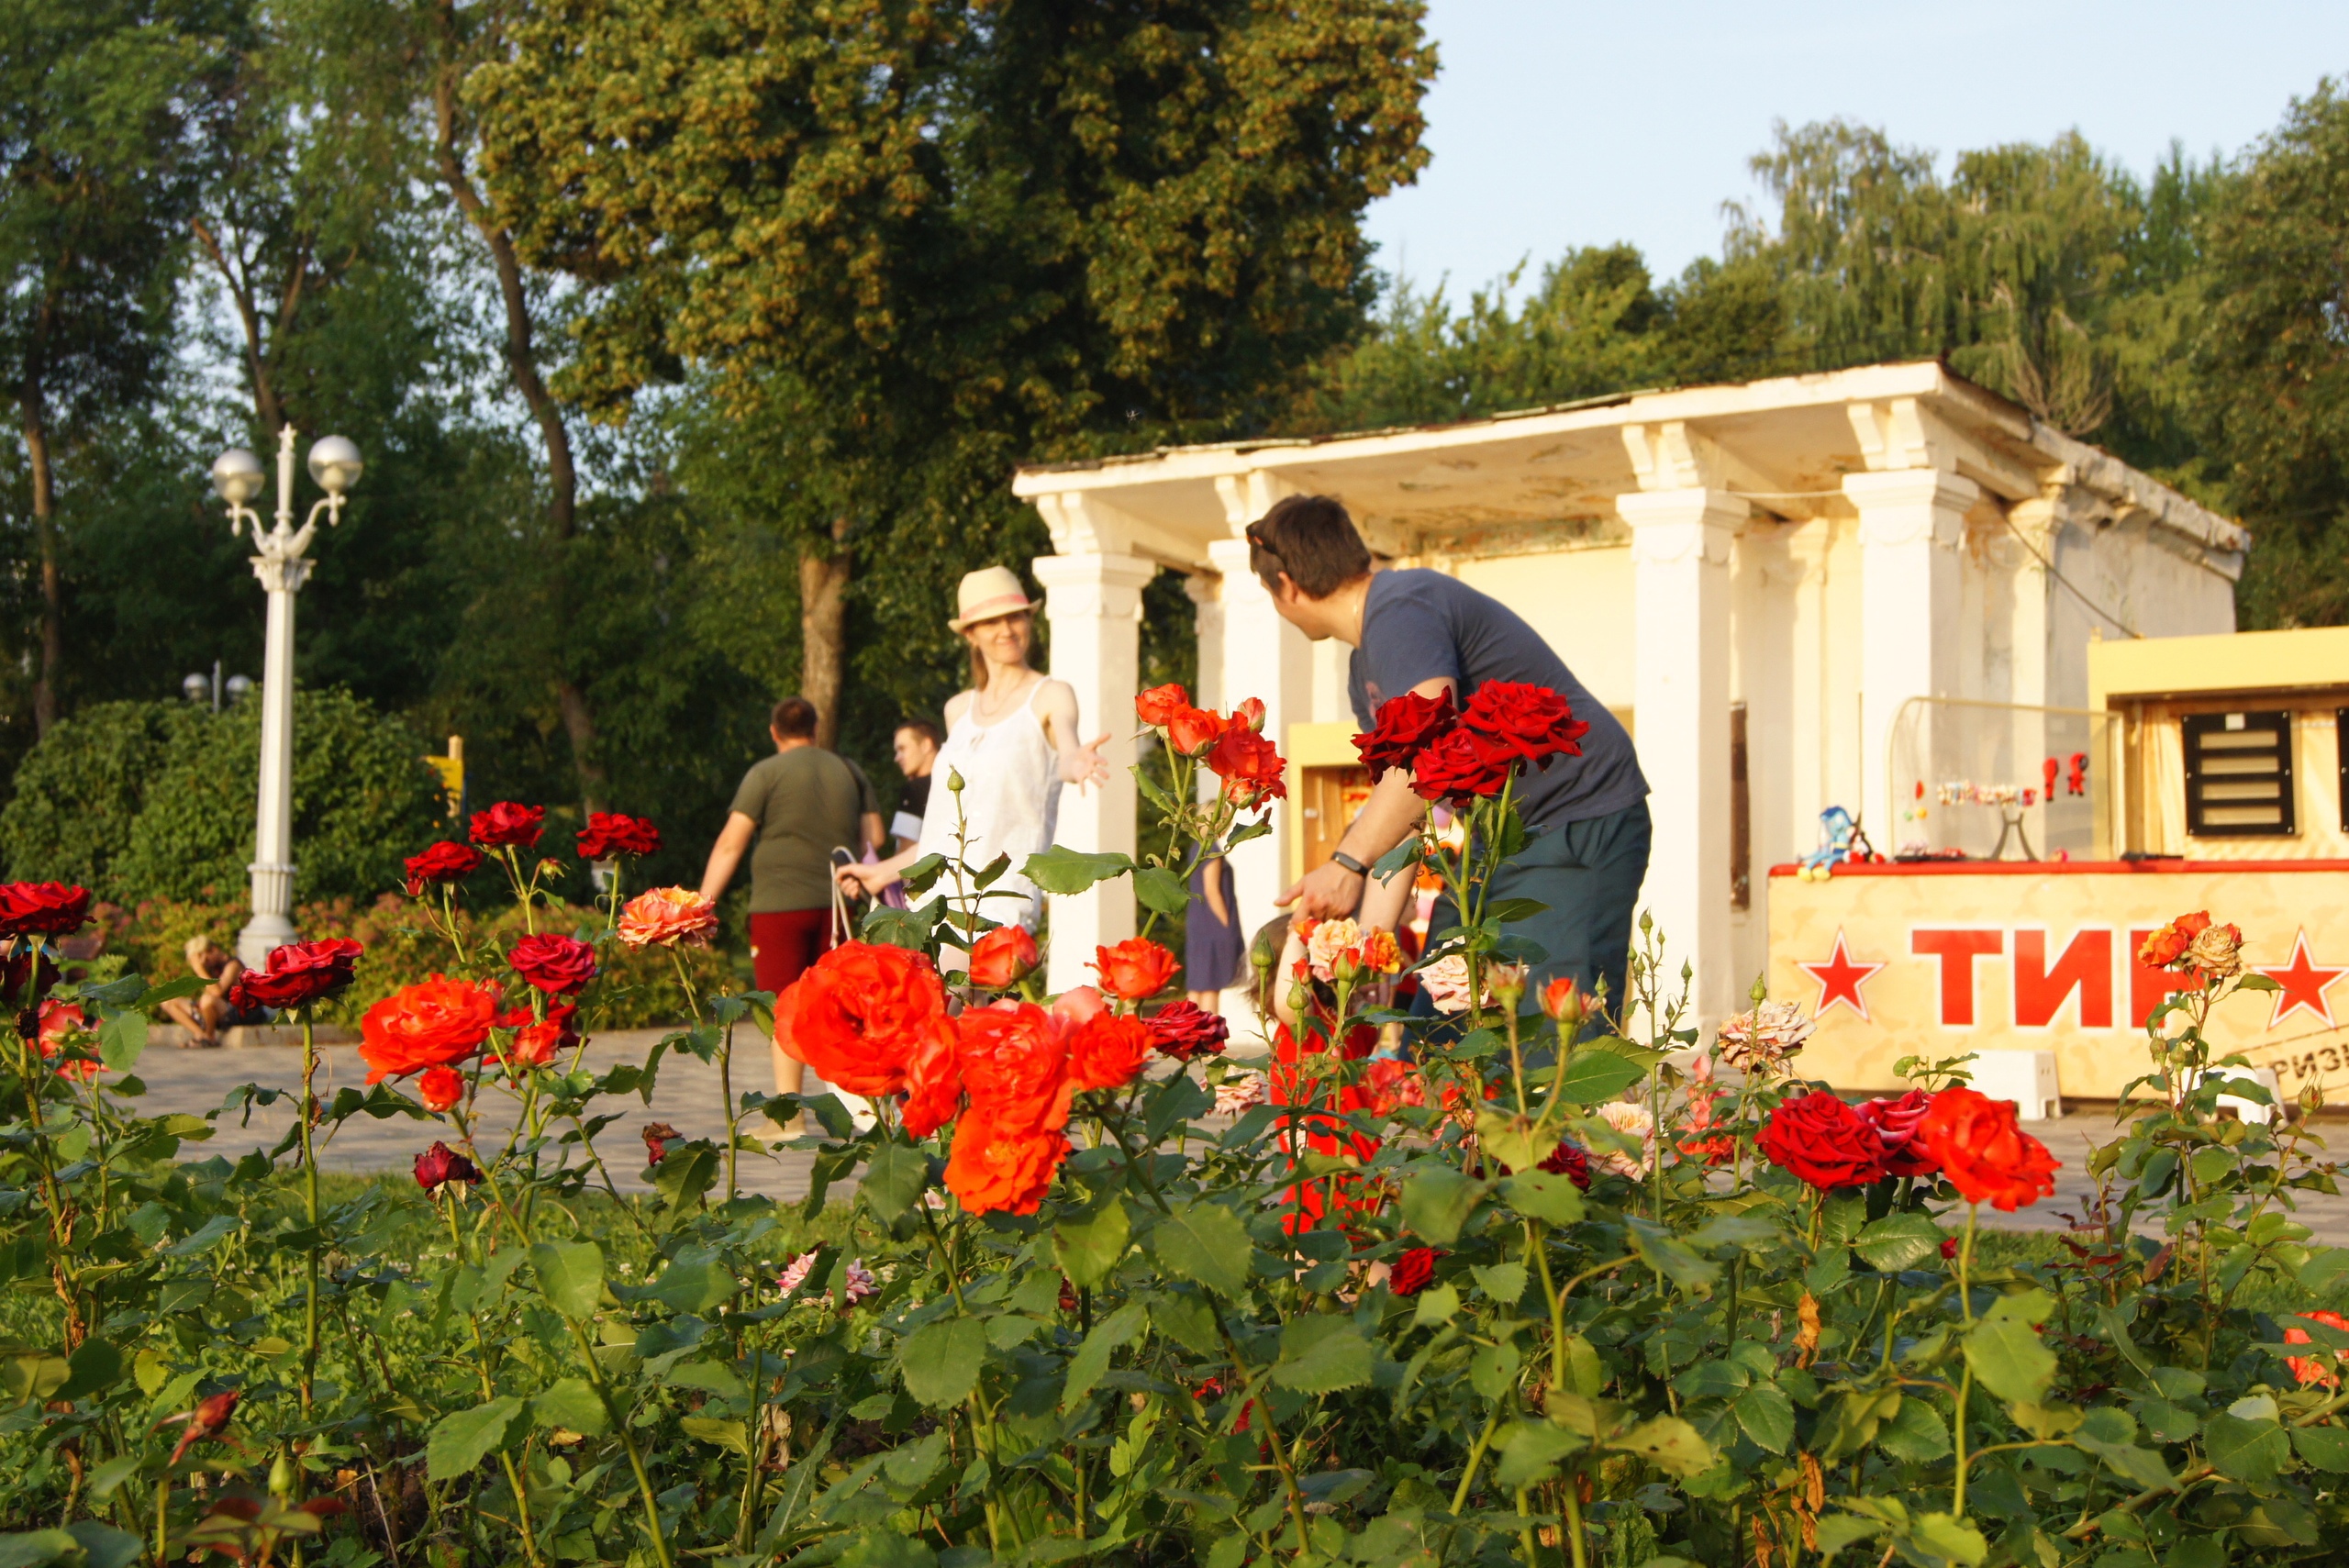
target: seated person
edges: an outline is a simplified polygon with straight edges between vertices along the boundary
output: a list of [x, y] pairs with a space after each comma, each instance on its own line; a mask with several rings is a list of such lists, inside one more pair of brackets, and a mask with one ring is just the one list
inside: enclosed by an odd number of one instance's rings
[[230, 1003], [228, 990], [244, 972], [242, 963], [206, 936], [190, 937], [184, 949], [190, 971], [210, 982], [197, 996], [169, 999], [161, 1005], [166, 1016], [190, 1032], [183, 1048], [214, 1048], [221, 1045], [220, 1031], [232, 1027], [259, 1025], [267, 1021], [265, 1012], [258, 1008], [239, 1009]]

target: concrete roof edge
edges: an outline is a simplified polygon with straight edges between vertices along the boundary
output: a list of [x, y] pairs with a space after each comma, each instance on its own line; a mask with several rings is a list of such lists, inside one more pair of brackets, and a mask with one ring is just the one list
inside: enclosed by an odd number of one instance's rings
[[2082, 486], [2115, 504], [2143, 510], [2159, 525], [2219, 552], [2239, 554], [2248, 550], [2253, 536], [2243, 525], [2210, 510], [2109, 453], [2033, 418], [2031, 443], [2068, 468]]

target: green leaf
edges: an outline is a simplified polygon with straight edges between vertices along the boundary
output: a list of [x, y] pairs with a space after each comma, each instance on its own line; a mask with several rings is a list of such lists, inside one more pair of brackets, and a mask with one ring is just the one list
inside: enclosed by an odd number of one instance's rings
[[1497, 1264], [1474, 1266], [1471, 1271], [1479, 1287], [1491, 1301], [1501, 1307], [1514, 1307], [1523, 1296], [1529, 1275], [1523, 1263], [1510, 1262]]
[[739, 1287], [734, 1272], [705, 1249], [687, 1249], [666, 1267], [651, 1286], [651, 1296], [679, 1313], [703, 1314], [732, 1298]]
[[605, 1259], [600, 1247], [591, 1241], [540, 1242], [530, 1249], [530, 1259], [542, 1293], [558, 1312], [575, 1321], [594, 1317], [603, 1295]]
[[194, 1257], [207, 1251], [240, 1228], [241, 1221], [238, 1216], [231, 1214], [217, 1214], [209, 1218], [200, 1229], [180, 1241], [163, 1249], [163, 1255], [177, 1258]]
[[2315, 1251], [2297, 1272], [2297, 1282], [2303, 1290], [2321, 1297], [2329, 1297], [2345, 1282], [2349, 1282], [2349, 1248], [2329, 1247]]
[[533, 1396], [529, 1401], [531, 1418], [542, 1429], [565, 1429], [591, 1437], [601, 1434], [608, 1427], [608, 1413], [603, 1399], [586, 1380], [577, 1376], [560, 1379]]
[[1586, 1044], [1574, 1051], [1555, 1082], [1555, 1095], [1567, 1104], [1592, 1105], [1610, 1100], [1647, 1076], [1647, 1067], [1618, 1052]]
[[2037, 1404], [2050, 1385], [2058, 1367], [2055, 1356], [2042, 1342], [2034, 1329], [2053, 1311], [2054, 1300], [2045, 1293], [2036, 1289], [2001, 1297], [1976, 1325], [1965, 1340], [1965, 1355], [1977, 1380], [2000, 1400]]
[[1967, 1521], [1944, 1513], [1929, 1513], [1915, 1518], [1907, 1537], [1914, 1549], [1970, 1568], [1982, 1562], [1988, 1553], [1988, 1544], [1979, 1530]]
[[1877, 1444], [1893, 1458], [1907, 1463], [1932, 1463], [1952, 1453], [1952, 1440], [1946, 1420], [1930, 1405], [1921, 1399], [1904, 1399], [1892, 1418], [1883, 1421], [1876, 1434]]
[[2290, 1443], [2282, 1428], [2274, 1418], [2245, 1419], [2226, 1411], [2212, 1415], [2204, 1425], [2204, 1449], [2209, 1462], [2229, 1478], [2254, 1484], [2271, 1481], [2290, 1457]]
[[1432, 1284], [1423, 1288], [1417, 1296], [1412, 1326], [1416, 1328], [1435, 1326], [1449, 1322], [1460, 1310], [1460, 1299], [1457, 1290], [1450, 1284]]
[[48, 1564], [62, 1562], [79, 1562], [83, 1550], [80, 1540], [65, 1529], [50, 1529], [28, 1532], [0, 1535], [0, 1568], [42, 1568]]
[[1585, 1216], [1583, 1195], [1569, 1176], [1533, 1168], [1510, 1176], [1501, 1183], [1501, 1195], [1505, 1202], [1520, 1214], [1557, 1226], [1579, 1222]]
[[1230, 1210], [1203, 1200], [1184, 1206], [1160, 1220], [1150, 1231], [1146, 1242], [1151, 1252], [1171, 1273], [1207, 1286], [1228, 1297], [1241, 1295], [1246, 1286], [1252, 1248], [1245, 1228]]
[[50, 1396], [58, 1402], [76, 1399], [107, 1388], [121, 1378], [125, 1363], [121, 1351], [106, 1340], [93, 1337], [75, 1349], [68, 1359], [68, 1380]]
[[1063, 846], [1056, 846], [1030, 856], [1022, 866], [1022, 874], [1046, 893], [1063, 895], [1081, 894], [1097, 884], [1135, 869], [1135, 862], [1127, 855], [1114, 852], [1086, 853]]
[[138, 1473], [143, 1462], [138, 1454], [125, 1454], [106, 1462], [91, 1473], [88, 1483], [88, 1493], [95, 1499], [102, 1500], [110, 1496], [122, 1482]]
[[2331, 1426], [2313, 1426], [2292, 1429], [2291, 1441], [2300, 1458], [2315, 1468], [2335, 1473], [2349, 1472], [2349, 1430]]
[[117, 1013], [106, 1018], [99, 1029], [98, 1055], [105, 1067], [117, 1073], [128, 1073], [134, 1067], [143, 1053], [148, 1041], [149, 1021], [144, 1013], [133, 1010]]
[[1095, 1325], [1069, 1362], [1061, 1404], [1063, 1412], [1076, 1409], [1108, 1370], [1114, 1351], [1133, 1341], [1145, 1326], [1146, 1309], [1141, 1302], [1130, 1302]]
[[1064, 1220], [1053, 1228], [1053, 1254], [1063, 1273], [1079, 1288], [1094, 1288], [1107, 1279], [1124, 1256], [1130, 1243], [1130, 1221], [1121, 1203], [1111, 1201], [1091, 1218]]
[[1475, 1116], [1474, 1127], [1481, 1151], [1500, 1163], [1519, 1171], [1532, 1171], [1555, 1147], [1557, 1140], [1548, 1130], [1537, 1134], [1534, 1119], [1496, 1109], [1485, 1109]]
[[1545, 1421], [1519, 1421], [1505, 1428], [1497, 1440], [1502, 1457], [1496, 1472], [1496, 1480], [1502, 1487], [1513, 1489], [1529, 1486], [1553, 1474], [1557, 1462], [1586, 1446], [1584, 1438]]
[[1937, 1254], [1945, 1233], [1928, 1215], [1907, 1212], [1889, 1216], [1864, 1226], [1853, 1245], [1858, 1256], [1875, 1269], [1887, 1273], [1907, 1269]]
[[1774, 1453], [1785, 1453], [1795, 1436], [1795, 1413], [1791, 1399], [1773, 1385], [1764, 1384], [1746, 1389], [1730, 1407], [1740, 1429], [1759, 1446]]
[[1721, 1265], [1703, 1257], [1675, 1236], [1668, 1228], [1637, 1216], [1625, 1217], [1631, 1242], [1642, 1261], [1684, 1289], [1698, 1295], [1709, 1295], [1720, 1273]]
[[691, 1438], [747, 1456], [750, 1451], [747, 1424], [742, 1421], [688, 1416], [680, 1418], [680, 1428]]
[[1831, 1559], [1843, 1548], [1858, 1541], [1880, 1536], [1886, 1528], [1882, 1521], [1847, 1514], [1821, 1517], [1816, 1521], [1817, 1548], [1822, 1559]]
[[1400, 1205], [1405, 1224], [1410, 1230], [1432, 1244], [1442, 1246], [1455, 1242], [1471, 1214], [1488, 1190], [1487, 1184], [1444, 1165], [1430, 1162], [1419, 1166], [1404, 1184]]
[[721, 1158], [717, 1147], [707, 1140], [698, 1139], [670, 1146], [662, 1161], [651, 1168], [651, 1184], [662, 1195], [671, 1213], [675, 1214], [694, 1206], [716, 1184], [721, 1173]]
[[935, 1568], [938, 1557], [928, 1542], [887, 1526], [872, 1526], [858, 1536], [854, 1543], [837, 1560], [843, 1568]]
[[1717, 1460], [1713, 1450], [1687, 1421], [1669, 1416], [1654, 1418], [1610, 1439], [1605, 1446], [1644, 1458], [1673, 1474], [1687, 1479], [1711, 1468]]
[[858, 1193], [885, 1226], [891, 1225], [918, 1201], [930, 1181], [930, 1158], [920, 1151], [905, 1144], [887, 1142], [874, 1148]]
[[1150, 1299], [1151, 1319], [1155, 1329], [1200, 1356], [1220, 1356], [1225, 1351], [1218, 1332], [1214, 1315], [1205, 1298], [1178, 1291], [1171, 1291]]
[[935, 1408], [952, 1406], [965, 1398], [975, 1385], [986, 1353], [985, 1325], [978, 1318], [959, 1317], [937, 1320], [923, 1327], [905, 1341], [900, 1359], [907, 1392], [919, 1403]]
[[67, 1532], [76, 1540], [86, 1555], [86, 1568], [127, 1568], [141, 1560], [146, 1545], [140, 1537], [95, 1519], [76, 1520], [66, 1527]]
[[1133, 879], [1135, 896], [1145, 907], [1170, 917], [1183, 917], [1186, 912], [1191, 896], [1183, 880], [1170, 870], [1153, 867], [1142, 867], [1135, 871]]
[[1282, 1330], [1280, 1357], [1272, 1373], [1274, 1383], [1307, 1394], [1324, 1394], [1369, 1384], [1375, 1364], [1371, 1341], [1350, 1318], [1330, 1314], [1309, 1313], [1290, 1320]]
[[523, 1400], [507, 1395], [473, 1408], [447, 1415], [431, 1429], [427, 1444], [428, 1473], [432, 1480], [447, 1481], [468, 1473], [500, 1445], [513, 1418], [524, 1409]]

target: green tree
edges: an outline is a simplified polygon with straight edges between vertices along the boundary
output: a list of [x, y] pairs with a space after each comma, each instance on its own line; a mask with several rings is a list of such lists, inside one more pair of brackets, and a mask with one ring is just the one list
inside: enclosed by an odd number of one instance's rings
[[44, 735], [59, 717], [59, 685], [66, 662], [64, 553], [56, 496], [60, 427], [144, 403], [167, 360], [182, 230], [191, 194], [186, 105], [216, 64], [206, 33], [232, 13], [231, 6], [195, 0], [6, 0], [0, 6], [0, 370], [18, 412], [39, 577], [39, 673], [31, 686], [34, 723]]
[[897, 569], [983, 462], [999, 488], [1005, 460], [1262, 428], [1286, 403], [1303, 366], [1355, 331], [1373, 295], [1361, 210], [1421, 165], [1419, 98], [1435, 66], [1415, 0], [1353, 0], [1291, 10], [1223, 0], [1172, 5], [985, 5], [959, 0], [865, 7], [784, 0], [756, 7], [680, 0], [630, 9], [555, 0], [514, 21], [507, 52], [467, 82], [493, 196], [524, 261], [570, 274], [588, 295], [564, 388], [607, 417], [619, 417], [643, 390], [698, 365], [737, 423], [787, 413], [787, 471], [740, 495], [798, 561], [805, 684], [843, 667], [848, 562], [858, 551]]
[[[407, 726], [340, 690], [305, 691], [296, 695], [293, 812], [297, 896], [305, 901], [340, 897], [368, 898], [399, 885], [401, 858], [445, 828], [445, 803], [435, 774], [422, 762], [426, 746]], [[260, 703], [249, 702], [176, 726], [103, 892], [123, 903], [144, 897], [195, 898], [242, 886], [252, 851], [259, 755]]]
[[190, 729], [207, 728], [208, 716], [184, 702], [126, 701], [95, 704], [61, 720], [27, 755], [16, 773], [14, 795], [0, 812], [0, 857], [9, 879], [65, 882], [100, 890], [114, 887], [113, 867], [128, 844], [152, 783]]

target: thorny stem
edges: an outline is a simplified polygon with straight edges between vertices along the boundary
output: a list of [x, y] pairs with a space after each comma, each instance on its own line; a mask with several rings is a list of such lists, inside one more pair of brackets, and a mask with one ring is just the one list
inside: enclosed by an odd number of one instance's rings
[[298, 1114], [301, 1153], [305, 1183], [306, 1214], [309, 1234], [306, 1248], [306, 1317], [304, 1351], [299, 1393], [301, 1410], [306, 1422], [312, 1413], [315, 1373], [320, 1345], [320, 1329], [318, 1311], [320, 1261], [317, 1229], [321, 1220], [317, 1162], [313, 1141], [313, 1123], [317, 1110], [314, 1081], [317, 1062], [314, 1030], [314, 1006], [305, 1005], [301, 1013], [303, 1050], [302, 1085]]

